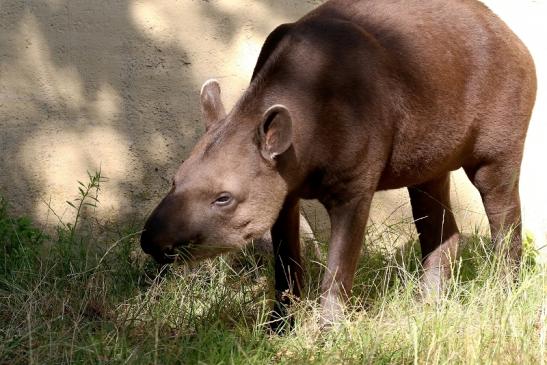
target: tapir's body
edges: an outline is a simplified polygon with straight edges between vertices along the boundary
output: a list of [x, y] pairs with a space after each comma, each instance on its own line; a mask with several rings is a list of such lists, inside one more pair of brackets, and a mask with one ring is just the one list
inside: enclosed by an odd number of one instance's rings
[[272, 104], [283, 104], [290, 110], [293, 118], [294, 148], [298, 160], [306, 163], [315, 173], [301, 188], [305, 197], [325, 199], [325, 187], [329, 195], [340, 188], [340, 175], [363, 173], [367, 176], [375, 175], [370, 182], [375, 190], [392, 189], [420, 184], [459, 167], [473, 168], [500, 155], [511, 155], [517, 172], [535, 92], [535, 75], [532, 62], [525, 47], [505, 25], [480, 3], [473, 1], [356, 1], [341, 0], [328, 2], [296, 23], [286, 26], [286, 35], [271, 49], [266, 49], [260, 57], [278, 57], [267, 67], [255, 71], [258, 78], [246, 93], [253, 97], [252, 103], [265, 109]]
[[[517, 262], [520, 255], [520, 214], [518, 180], [525, 136], [535, 97], [536, 85], [534, 66], [527, 49], [503, 22], [476, 0], [431, 0], [330, 0], [297, 22], [280, 26], [268, 37], [260, 55], [249, 87], [230, 114], [226, 115], [219, 98], [220, 90], [215, 82], [206, 83], [202, 91], [202, 107], [208, 126], [207, 132], [177, 174], [173, 189], [151, 216], [143, 234], [143, 248], [156, 254], [192, 240], [192, 255], [199, 251], [199, 242], [217, 242], [222, 248], [237, 247], [262, 233], [273, 224], [272, 238], [276, 254], [276, 288], [280, 294], [290, 288], [298, 295], [301, 272], [298, 233], [298, 202], [300, 198], [317, 199], [326, 206], [331, 219], [332, 231], [322, 302], [327, 320], [335, 319], [340, 311], [340, 298], [350, 290], [373, 193], [378, 190], [408, 187], [424, 258], [426, 288], [437, 287], [448, 272], [448, 262], [455, 254], [459, 237], [449, 200], [449, 172], [462, 166], [481, 194], [496, 241], [513, 228], [509, 256]], [[196, 213], [198, 197], [207, 195], [206, 191], [226, 191], [236, 205], [228, 217], [226, 209], [216, 221], [205, 213]], [[226, 196], [210, 202], [213, 210], [224, 206]], [[210, 188], [196, 188], [201, 182]], [[221, 179], [211, 183], [211, 175]], [[232, 243], [221, 244], [222, 238]]]

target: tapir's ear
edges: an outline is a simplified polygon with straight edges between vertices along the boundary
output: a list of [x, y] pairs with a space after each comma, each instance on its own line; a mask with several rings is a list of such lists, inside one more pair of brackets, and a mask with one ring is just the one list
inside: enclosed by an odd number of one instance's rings
[[272, 161], [279, 155], [286, 151], [292, 145], [292, 120], [288, 109], [282, 105], [274, 105], [267, 110], [264, 114], [263, 120], [259, 127], [259, 134], [261, 154], [267, 160]]
[[200, 94], [202, 115], [205, 123], [206, 130], [210, 128], [215, 123], [225, 118], [226, 114], [220, 95], [221, 91], [220, 86], [217, 80], [211, 79], [203, 84]]

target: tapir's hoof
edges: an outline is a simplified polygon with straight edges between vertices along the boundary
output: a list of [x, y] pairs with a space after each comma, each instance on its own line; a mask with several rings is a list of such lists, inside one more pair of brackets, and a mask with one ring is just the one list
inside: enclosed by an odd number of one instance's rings
[[420, 280], [418, 296], [419, 301], [426, 303], [438, 303], [443, 297], [449, 285], [448, 284], [451, 279], [450, 269], [444, 268], [426, 268]]
[[283, 318], [276, 318], [272, 315], [269, 322], [269, 333], [279, 335], [284, 335], [290, 332], [294, 327], [294, 317], [290, 316]]
[[287, 333], [291, 331], [294, 327], [294, 318], [288, 311], [287, 305], [283, 304], [279, 302], [275, 302], [273, 310], [268, 321], [269, 327], [269, 331], [273, 334], [282, 335]]
[[319, 323], [321, 331], [331, 331], [335, 329], [340, 327], [341, 324], [345, 322], [346, 318], [345, 311], [345, 302], [335, 294], [325, 294], [321, 299], [321, 314]]
[[322, 316], [320, 320], [319, 325], [320, 332], [325, 333], [335, 331], [342, 327], [342, 325], [345, 321], [344, 315], [342, 314], [336, 314], [338, 315], [334, 318], [327, 318], [323, 316]]

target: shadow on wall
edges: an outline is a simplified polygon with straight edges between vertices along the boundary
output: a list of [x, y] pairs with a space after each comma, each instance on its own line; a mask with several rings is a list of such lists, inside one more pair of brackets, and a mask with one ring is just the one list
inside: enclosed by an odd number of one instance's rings
[[0, 193], [7, 197], [17, 213], [30, 214], [42, 222], [49, 215], [45, 200], [61, 215], [66, 209], [65, 200], [74, 198], [77, 180], [85, 180], [86, 172], [100, 169], [109, 178], [101, 197], [101, 214], [118, 219], [134, 214], [143, 217], [169, 188], [171, 178], [180, 162], [189, 152], [202, 131], [198, 102], [201, 83], [210, 77], [219, 78], [224, 87], [228, 104], [232, 104], [247, 84], [263, 39], [279, 23], [296, 19], [321, 1], [160, 1], [104, 1], [70, 0], [28, 1], [4, 0], [0, 8], [0, 114], [2, 159], [0, 170]]

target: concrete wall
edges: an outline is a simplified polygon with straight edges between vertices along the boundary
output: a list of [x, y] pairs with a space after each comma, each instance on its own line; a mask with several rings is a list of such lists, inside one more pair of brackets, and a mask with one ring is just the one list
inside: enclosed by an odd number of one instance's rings
[[[169, 188], [172, 175], [202, 132], [197, 96], [202, 82], [213, 76], [221, 81], [226, 106], [231, 106], [246, 87], [261, 45], [268, 33], [280, 23], [294, 20], [323, 1], [317, 0], [114, 0], [0, 0], [0, 143], [2, 155], [0, 162], [0, 191], [18, 212], [32, 215], [41, 222], [55, 223], [48, 211], [46, 201], [59, 214], [69, 217], [71, 213], [65, 201], [76, 197], [76, 180], [86, 180], [86, 171], [100, 169], [110, 179], [103, 185], [99, 215], [113, 219], [124, 219], [130, 216], [144, 217]], [[500, 0], [487, 2], [528, 43], [536, 60], [540, 85], [538, 100], [526, 147], [521, 190], [526, 228], [543, 243], [547, 229], [544, 160], [547, 155], [546, 109], [547, 51], [543, 37], [547, 32], [547, 1]], [[455, 172], [453, 196], [460, 226], [466, 231], [484, 228], [486, 221], [478, 195], [461, 172]], [[371, 220], [381, 232], [389, 224], [410, 221], [411, 214], [406, 191], [378, 193], [375, 199]], [[323, 212], [315, 204], [305, 204], [308, 217], [321, 234], [328, 228]], [[392, 231], [412, 233], [408, 224], [398, 224]]]

